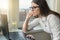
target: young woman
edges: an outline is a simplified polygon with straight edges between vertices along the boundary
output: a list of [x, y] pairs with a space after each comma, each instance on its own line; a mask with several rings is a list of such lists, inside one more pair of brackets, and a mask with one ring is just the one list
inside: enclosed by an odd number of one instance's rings
[[[30, 10], [26, 17], [26, 18], [23, 25], [23, 30], [22, 28], [23, 32], [27, 32], [28, 28], [31, 29], [36, 26], [36, 25], [41, 24], [41, 26], [42, 26], [44, 31], [50, 33], [52, 35], [53, 39], [51, 40], [60, 40], [60, 14], [57, 13], [49, 9], [49, 8], [47, 4], [46, 0], [32, 0], [31, 5], [33, 6], [29, 8], [33, 9], [31, 10]], [[29, 21], [32, 16], [36, 17], [35, 18], [30, 24]], [[48, 28], [48, 29], [47, 30], [47, 28]]]

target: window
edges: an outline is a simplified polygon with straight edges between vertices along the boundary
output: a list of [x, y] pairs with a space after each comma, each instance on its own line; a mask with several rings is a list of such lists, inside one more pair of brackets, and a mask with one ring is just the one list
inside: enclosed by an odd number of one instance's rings
[[25, 19], [25, 18], [30, 6], [31, 6], [31, 0], [19, 0], [19, 25], [21, 28], [23, 23]]
[[0, 14], [7, 14], [8, 8], [8, 0], [0, 0]]
[[31, 1], [33, 0], [19, 0], [19, 8], [22, 9], [26, 9], [30, 7], [31, 5]]
[[29, 8], [31, 5], [31, 0], [19, 0], [19, 16], [20, 14], [19, 18], [20, 16], [20, 21], [24, 21], [27, 13], [29, 9]]

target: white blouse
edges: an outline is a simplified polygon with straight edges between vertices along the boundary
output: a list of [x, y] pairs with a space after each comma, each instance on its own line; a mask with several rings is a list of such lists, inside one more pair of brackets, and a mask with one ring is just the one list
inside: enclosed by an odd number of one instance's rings
[[28, 24], [29, 28], [30, 29], [31, 29], [39, 24], [42, 26], [44, 31], [50, 33], [54, 34], [53, 35], [53, 40], [60, 40], [60, 19], [56, 16], [53, 14], [51, 14], [46, 17], [38, 18], [34, 19], [31, 23]]

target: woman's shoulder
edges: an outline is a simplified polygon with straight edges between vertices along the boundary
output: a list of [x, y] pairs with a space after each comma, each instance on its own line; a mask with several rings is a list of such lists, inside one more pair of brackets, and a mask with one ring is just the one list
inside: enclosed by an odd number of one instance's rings
[[47, 17], [47, 18], [54, 17], [56, 16], [53, 14], [49, 14]]
[[53, 11], [51, 12], [50, 13], [47, 17], [47, 19], [54, 18], [60, 18], [60, 14], [59, 14], [56, 12]]

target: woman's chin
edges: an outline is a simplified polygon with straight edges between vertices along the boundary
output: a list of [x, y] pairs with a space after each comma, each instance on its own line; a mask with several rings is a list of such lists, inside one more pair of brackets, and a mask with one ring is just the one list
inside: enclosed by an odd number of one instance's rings
[[37, 15], [32, 15], [35, 16]]
[[37, 15], [33, 15], [33, 17], [38, 18], [38, 16]]

